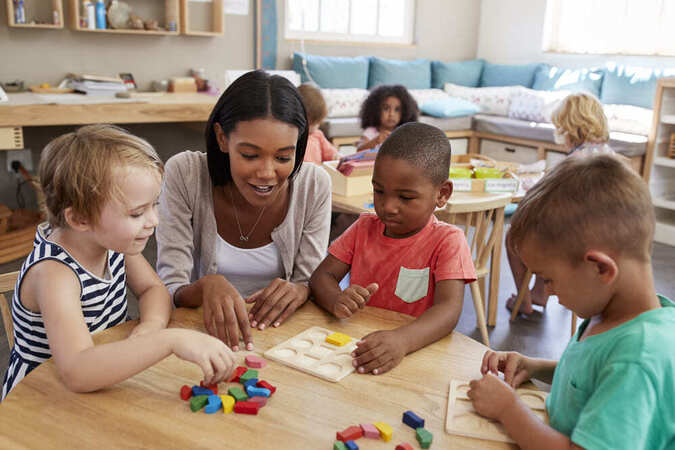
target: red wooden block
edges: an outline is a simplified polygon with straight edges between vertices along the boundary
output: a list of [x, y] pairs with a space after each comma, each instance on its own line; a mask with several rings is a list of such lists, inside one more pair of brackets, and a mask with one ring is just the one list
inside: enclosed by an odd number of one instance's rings
[[184, 384], [181, 388], [180, 395], [182, 399], [186, 401], [190, 399], [192, 395], [192, 388]]
[[259, 403], [260, 407], [261, 407], [265, 406], [267, 401], [267, 397], [259, 396], [255, 396], [248, 399], [249, 402], [255, 402]]
[[234, 408], [234, 413], [246, 414], [257, 415], [260, 407], [260, 403], [253, 401], [241, 401], [235, 403]]
[[259, 357], [255, 355], [249, 355], [245, 357], [245, 361], [248, 366], [254, 368], [264, 368], [267, 363], [264, 359]]
[[265, 380], [261, 380], [255, 385], [258, 387], [265, 388], [270, 390], [270, 395], [272, 394], [276, 391], [276, 387], [274, 386], [273, 386], [266, 381]]
[[404, 442], [396, 446], [395, 450], [413, 450], [413, 447], [409, 444]]
[[363, 436], [363, 431], [360, 426], [350, 426], [344, 430], [336, 433], [336, 439], [345, 442], [349, 440], [355, 440]]
[[243, 375], [248, 369], [247, 367], [239, 366], [238, 366], [233, 373], [233, 374], [229, 381], [232, 382], [239, 382], [240, 380], [241, 375]]
[[206, 385], [202, 382], [204, 381], [200, 381], [200, 387], [202, 387], [208, 389], [212, 391], [214, 395], [217, 395], [218, 393], [218, 389], [217, 384]]

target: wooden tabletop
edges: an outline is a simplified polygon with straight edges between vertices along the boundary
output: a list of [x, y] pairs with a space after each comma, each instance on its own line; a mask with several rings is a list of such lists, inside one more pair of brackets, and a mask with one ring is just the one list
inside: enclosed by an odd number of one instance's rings
[[[458, 332], [451, 335], [407, 357], [392, 371], [380, 376], [351, 374], [338, 383], [331, 383], [271, 361], [260, 372], [260, 377], [277, 386], [277, 390], [257, 416], [217, 413], [191, 412], [188, 403], [179, 398], [180, 386], [199, 384], [200, 370], [195, 366], [171, 356], [143, 372], [115, 386], [95, 393], [77, 394], [67, 391], [59, 379], [52, 360], [45, 362], [21, 381], [0, 406], [0, 448], [91, 448], [95, 445], [106, 448], [176, 448], [279, 449], [332, 448], [336, 433], [351, 425], [383, 421], [394, 427], [393, 439], [389, 442], [360, 438], [357, 444], [363, 449], [391, 449], [401, 442], [408, 442], [418, 449], [414, 430], [401, 422], [402, 413], [410, 409], [426, 419], [425, 427], [434, 435], [432, 448], [509, 448], [506, 444], [450, 435], [444, 432], [450, 378], [469, 379], [479, 377], [480, 362], [486, 347]], [[394, 328], [409, 321], [410, 317], [390, 311], [368, 307], [349, 320], [339, 321], [309, 302], [280, 327], [253, 332], [255, 353], [259, 354], [312, 326], [321, 326], [359, 338], [373, 330]], [[176, 309], [170, 325], [203, 330], [201, 310]], [[128, 322], [94, 336], [97, 344], [125, 338], [136, 322]], [[247, 352], [238, 352], [237, 359], [241, 364]], [[226, 391], [228, 383], [221, 383], [218, 391]]]
[[[201, 93], [168, 93], [136, 96], [133, 100], [117, 99], [111, 96], [108, 103], [101, 103], [100, 97], [93, 103], [87, 103], [92, 99], [83, 94], [81, 102], [53, 103], [44, 102], [39, 95], [31, 93], [20, 93], [16, 94], [8, 94], [9, 102], [0, 104], [0, 127], [70, 125], [79, 125], [99, 123], [110, 123], [123, 124], [127, 123], [206, 122], [219, 97]], [[58, 98], [53, 94], [49, 98]]]

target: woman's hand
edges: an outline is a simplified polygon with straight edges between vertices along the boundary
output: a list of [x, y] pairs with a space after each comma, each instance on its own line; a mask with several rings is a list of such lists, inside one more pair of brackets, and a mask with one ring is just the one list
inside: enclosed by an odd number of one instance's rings
[[302, 305], [308, 299], [310, 291], [308, 287], [304, 285], [276, 278], [265, 288], [253, 294], [246, 299], [246, 303], [255, 303], [251, 309], [248, 318], [252, 327], [258, 327], [261, 331], [272, 324], [276, 327], [280, 325]]
[[212, 274], [202, 277], [198, 282], [201, 288], [203, 304], [203, 314], [205, 326], [209, 333], [229, 345], [233, 351], [238, 351], [240, 332], [247, 350], [253, 350], [249, 320], [244, 301], [236, 289], [221, 275]]

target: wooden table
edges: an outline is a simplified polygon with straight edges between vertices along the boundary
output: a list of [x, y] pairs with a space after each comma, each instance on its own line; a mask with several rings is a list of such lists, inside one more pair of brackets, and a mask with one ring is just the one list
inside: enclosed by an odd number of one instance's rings
[[[490, 282], [487, 313], [487, 322], [489, 326], [495, 326], [497, 319], [499, 287], [500, 269], [503, 240], [504, 213], [502, 208], [500, 213], [501, 221], [497, 216], [494, 223], [500, 223], [503, 231], [499, 233], [491, 256], [490, 269]], [[465, 206], [478, 200], [490, 201], [507, 197], [512, 197], [510, 193], [461, 192], [460, 192], [454, 192], [444, 209], [446, 214], [460, 214], [466, 211]], [[372, 193], [355, 196], [344, 196], [332, 193], [332, 211], [353, 214], [375, 211], [370, 205], [374, 202]], [[484, 299], [485, 287], [481, 285]]]
[[[404, 440], [418, 449], [414, 430], [401, 422], [402, 412], [411, 409], [427, 420], [425, 426], [435, 437], [431, 448], [511, 448], [506, 444], [450, 435], [444, 432], [450, 378], [470, 379], [479, 377], [480, 362], [486, 346], [454, 331], [451, 335], [407, 357], [392, 371], [380, 376], [351, 374], [338, 383], [331, 383], [271, 361], [259, 374], [278, 388], [265, 407], [256, 415], [191, 413], [188, 403], [179, 398], [180, 386], [198, 384], [201, 372], [196, 366], [171, 356], [143, 372], [115, 386], [95, 393], [77, 394], [67, 391], [59, 379], [52, 360], [47, 361], [22, 380], [0, 406], [0, 448], [112, 448], [174, 448], [281, 449], [332, 448], [336, 433], [350, 425], [380, 421], [388, 422], [394, 429], [393, 439], [389, 442], [361, 438], [357, 442], [362, 449], [392, 449]], [[279, 328], [252, 332], [257, 355], [312, 326], [318, 325], [359, 338], [373, 330], [394, 328], [409, 321], [410, 317], [390, 311], [369, 307], [349, 320], [339, 321], [309, 302]], [[176, 309], [170, 325], [203, 330], [201, 310]], [[135, 323], [128, 322], [95, 336], [97, 344], [125, 338]], [[239, 352], [236, 357], [240, 363], [248, 352]], [[221, 383], [218, 391], [227, 391], [227, 383]]]

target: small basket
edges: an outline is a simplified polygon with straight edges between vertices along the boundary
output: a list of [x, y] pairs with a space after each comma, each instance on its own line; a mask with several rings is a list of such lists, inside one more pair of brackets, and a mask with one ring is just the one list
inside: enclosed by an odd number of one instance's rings
[[672, 133], [671, 136], [670, 140], [670, 144], [668, 152], [668, 157], [670, 158], [674, 158], [675, 160], [675, 133]]

